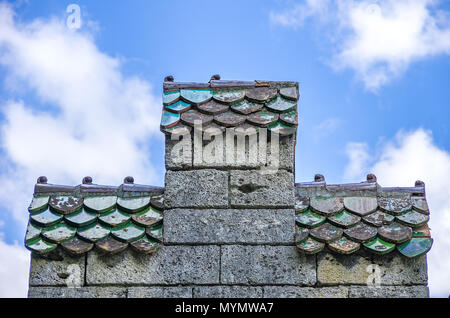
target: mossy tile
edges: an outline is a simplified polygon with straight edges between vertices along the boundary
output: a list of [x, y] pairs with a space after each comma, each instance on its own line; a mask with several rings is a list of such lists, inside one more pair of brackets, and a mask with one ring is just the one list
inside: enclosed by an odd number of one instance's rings
[[150, 203], [150, 196], [144, 196], [142, 197], [122, 198], [118, 198], [117, 203], [120, 209], [122, 209], [127, 212], [133, 213], [144, 210]]
[[95, 242], [106, 237], [110, 234], [110, 228], [103, 225], [97, 222], [82, 228], [77, 231], [77, 235], [86, 240], [90, 242]]
[[213, 116], [211, 115], [205, 114], [198, 111], [194, 109], [191, 109], [181, 114], [181, 119], [183, 123], [192, 127], [194, 127], [196, 123], [200, 124], [204, 126], [212, 122], [213, 118]]
[[288, 87], [280, 88], [280, 95], [284, 97], [285, 98], [295, 101], [298, 100], [299, 96], [297, 87], [293, 86], [292, 87]]
[[196, 104], [200, 104], [206, 102], [211, 99], [213, 95], [213, 91], [211, 90], [190, 89], [182, 89], [180, 90], [181, 98], [182, 98], [188, 102]]
[[28, 242], [33, 240], [39, 237], [41, 232], [41, 228], [29, 222], [27, 227], [25, 239], [25, 242]]
[[75, 196], [63, 195], [57, 195], [55, 196], [51, 196], [49, 200], [49, 204], [52, 209], [56, 212], [64, 215], [72, 213], [78, 210], [82, 207], [83, 202], [83, 198], [73, 197]]
[[324, 249], [325, 245], [326, 244], [316, 241], [310, 237], [298, 243], [296, 243], [296, 247], [301, 251], [306, 254], [314, 254], [318, 253]]
[[147, 227], [158, 223], [162, 221], [163, 220], [162, 213], [155, 209], [151, 207], [150, 207], [145, 210], [136, 214], [132, 215], [132, 218], [135, 223], [140, 226]]
[[421, 213], [425, 214], [429, 214], [429, 210], [427, 202], [425, 198], [413, 198], [411, 199], [412, 207], [413, 209]]
[[114, 237], [123, 242], [132, 242], [137, 240], [141, 238], [145, 235], [145, 229], [142, 227], [138, 226], [131, 222], [130, 222], [126, 224], [112, 229], [111, 233]]
[[295, 242], [298, 243], [299, 243], [304, 240], [309, 236], [309, 230], [306, 228], [300, 227], [297, 225], [296, 224], [295, 238]]
[[296, 127], [289, 126], [279, 121], [276, 121], [278, 122], [269, 125], [268, 128], [271, 132], [279, 134], [281, 136], [286, 136], [295, 134], [295, 133], [297, 129]]
[[407, 226], [414, 227], [419, 227], [427, 223], [429, 219], [429, 216], [422, 213], [417, 212], [414, 210], [410, 210], [410, 211], [406, 213], [396, 217], [396, 220], [400, 223]]
[[260, 111], [255, 113], [250, 114], [247, 118], [247, 121], [258, 126], [262, 127], [266, 127], [272, 123], [276, 123], [279, 117], [279, 115], [275, 113], [273, 113], [267, 110], [264, 109]]
[[354, 226], [345, 230], [344, 233], [346, 236], [352, 240], [362, 243], [364, 243], [368, 242], [372, 240], [376, 237], [377, 233], [377, 228], [366, 224], [362, 222], [360, 222]]
[[246, 118], [245, 116], [236, 113], [231, 111], [228, 111], [214, 116], [214, 122], [224, 127], [234, 127], [239, 125], [245, 122]]
[[392, 252], [395, 248], [395, 244], [388, 242], [385, 241], [378, 237], [376, 237], [376, 238], [367, 243], [364, 244], [365, 247], [372, 252], [376, 254], [386, 254]]
[[70, 239], [75, 236], [76, 230], [77, 229], [68, 225], [63, 222], [60, 222], [60, 223], [42, 230], [42, 236], [48, 241], [55, 243], [60, 243]]
[[379, 210], [375, 212], [368, 215], [363, 218], [363, 221], [368, 224], [371, 225], [378, 227], [392, 223], [394, 221], [395, 217], [382, 211]]
[[295, 126], [298, 124], [298, 114], [296, 110], [292, 110], [294, 111], [291, 111], [280, 114], [280, 119], [283, 123], [288, 125]]
[[71, 239], [61, 243], [62, 248], [68, 252], [73, 255], [80, 255], [86, 253], [92, 249], [94, 245], [93, 243], [90, 243], [83, 240], [75, 236]]
[[59, 214], [57, 214], [53, 212], [48, 208], [46, 210], [34, 213], [32, 213], [30, 217], [32, 221], [33, 221], [38, 225], [45, 227], [47, 227], [56, 224], [62, 220], [63, 216]]
[[235, 103], [239, 102], [243, 100], [245, 96], [245, 90], [241, 89], [236, 89], [232, 90], [219, 90], [215, 91], [212, 98], [222, 103], [229, 103], [227, 104]]
[[39, 254], [47, 253], [57, 248], [58, 245], [53, 243], [48, 242], [44, 240], [40, 237], [37, 238], [26, 243], [26, 247], [30, 250]]
[[251, 101], [255, 102], [259, 102], [261, 103], [269, 101], [277, 96], [278, 91], [274, 88], [266, 87], [256, 87], [254, 88], [250, 88], [246, 90], [246, 98]]
[[96, 242], [95, 244], [96, 248], [97, 248], [102, 251], [109, 254], [115, 254], [120, 252], [126, 249], [128, 245], [128, 243], [119, 241], [112, 237], [113, 236], [109, 236], [105, 238]]
[[413, 229], [413, 234], [412, 232], [413, 237], [431, 237], [430, 229], [429, 228], [427, 224], [424, 225]]
[[413, 237], [412, 239], [402, 244], [398, 245], [397, 246], [397, 250], [403, 255], [409, 258], [412, 258], [420, 256], [428, 252], [431, 248], [433, 241], [431, 238], [419, 238]]
[[343, 210], [344, 207], [342, 198], [329, 197], [315, 196], [317, 197], [312, 197], [310, 200], [310, 205], [313, 210], [318, 213], [325, 216], [331, 216]]
[[340, 227], [347, 228], [351, 227], [357, 223], [361, 220], [361, 218], [344, 210], [337, 214], [328, 218], [328, 221], [333, 224]]
[[315, 213], [308, 209], [304, 212], [302, 212], [296, 215], [296, 222], [300, 225], [307, 228], [313, 228], [318, 226], [324, 223], [326, 219], [326, 218]]
[[86, 211], [85, 209], [81, 209], [79, 212], [73, 213], [69, 215], [64, 216], [64, 219], [69, 223], [77, 227], [84, 227], [96, 221], [97, 217], [97, 214]]
[[150, 200], [150, 205], [156, 209], [158, 210], [162, 210], [164, 207], [164, 195], [155, 195], [157, 196], [152, 196]]
[[206, 114], [211, 115], [216, 115], [225, 112], [229, 109], [229, 106], [224, 104], [219, 103], [214, 100], [210, 100], [210, 101], [197, 107], [200, 111]]
[[153, 253], [157, 251], [161, 248], [161, 244], [157, 241], [152, 239], [147, 236], [145, 236], [140, 239], [129, 244], [135, 250], [141, 253], [148, 254], [149, 254]]
[[122, 225], [128, 223], [131, 217], [132, 216], [128, 214], [117, 209], [114, 210], [109, 212], [107, 212], [99, 216], [99, 220], [109, 226], [114, 227]]
[[146, 229], [146, 234], [150, 236], [152, 238], [156, 240], [161, 242], [163, 233], [162, 234], [163, 228], [162, 224], [160, 224], [153, 227], [150, 227]]
[[95, 196], [91, 197], [85, 197], [84, 200], [84, 206], [90, 210], [100, 213], [102, 213], [110, 210], [114, 208], [116, 204], [117, 200], [117, 196]]
[[310, 236], [314, 238], [316, 240], [322, 242], [328, 243], [338, 239], [342, 236], [343, 232], [343, 230], [329, 223], [325, 223], [311, 230], [310, 231]]
[[248, 115], [248, 114], [256, 112], [262, 109], [263, 105], [264, 104], [250, 102], [248, 101], [243, 101], [242, 103], [236, 104], [231, 106], [231, 109], [236, 112], [244, 115]]
[[190, 134], [192, 127], [184, 125], [183, 123], [179, 123], [175, 125], [175, 126], [167, 128], [163, 128], [162, 131], [167, 134], [170, 135], [174, 134], [172, 135], [180, 136]]
[[36, 212], [42, 210], [47, 209], [48, 204], [50, 196], [35, 196], [37, 197], [33, 197], [32, 201], [29, 206], [28, 210], [31, 212]]
[[402, 243], [408, 240], [412, 237], [412, 230], [410, 227], [402, 225], [396, 222], [391, 223], [393, 224], [381, 226], [378, 230], [378, 235], [384, 240], [392, 243], [396, 243], [397, 244]]
[[400, 215], [411, 209], [411, 202], [409, 198], [400, 198], [382, 197], [378, 197], [378, 204], [380, 208], [386, 212], [395, 216]]
[[328, 244], [328, 248], [333, 251], [340, 254], [350, 254], [357, 251], [360, 247], [360, 243], [355, 242], [345, 237], [341, 237], [341, 238]]
[[309, 207], [310, 201], [309, 197], [301, 197], [303, 198], [296, 197], [294, 206], [296, 213], [298, 213], [306, 211]]

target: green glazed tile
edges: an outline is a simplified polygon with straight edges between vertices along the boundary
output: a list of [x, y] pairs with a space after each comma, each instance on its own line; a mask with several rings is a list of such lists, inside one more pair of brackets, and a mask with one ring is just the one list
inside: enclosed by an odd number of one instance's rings
[[297, 103], [293, 101], [289, 100], [286, 99], [280, 96], [277, 97], [277, 98], [270, 102], [266, 104], [266, 107], [271, 110], [278, 112], [285, 112], [295, 110], [297, 106]]
[[339, 227], [348, 228], [357, 223], [361, 220], [361, 218], [348, 212], [344, 210], [335, 215], [328, 218], [328, 221]]
[[300, 213], [296, 215], [296, 222], [300, 225], [309, 228], [313, 228], [318, 226], [324, 223], [326, 219], [326, 218], [315, 213], [308, 209], [304, 212]]
[[292, 110], [294, 111], [291, 111], [280, 114], [280, 120], [285, 124], [292, 126], [296, 126], [298, 123], [298, 114], [296, 110]]
[[60, 223], [55, 225], [44, 229], [42, 231], [42, 236], [49, 241], [53, 243], [60, 243], [67, 240], [71, 239], [75, 234], [76, 233], [76, 229], [62, 222]]
[[100, 213], [102, 213], [110, 210], [115, 207], [117, 200], [117, 196], [95, 196], [93, 197], [85, 197], [84, 200], [84, 206], [90, 210]]
[[309, 237], [309, 238], [296, 244], [296, 245], [298, 249], [306, 254], [314, 254], [318, 253], [324, 249], [325, 245], [326, 244], [316, 241]]
[[151, 207], [150, 207], [145, 210], [132, 215], [132, 218], [134, 222], [141, 226], [147, 227], [158, 223], [162, 221], [163, 217], [162, 218], [162, 213]]
[[123, 242], [132, 242], [137, 240], [141, 238], [145, 235], [145, 229], [134, 224], [134, 223], [130, 222], [126, 224], [112, 229], [111, 233], [114, 237]]
[[104, 226], [97, 222], [80, 229], [77, 231], [77, 235], [84, 239], [89, 241], [90, 242], [95, 242], [99, 240], [104, 238], [110, 234], [110, 229]]
[[37, 196], [33, 198], [31, 203], [30, 204], [28, 209], [30, 212], [34, 212], [42, 210], [47, 208], [49, 199], [51, 197], [47, 196]]
[[133, 213], [144, 210], [149, 204], [150, 202], [150, 196], [143, 196], [145, 197], [127, 198], [118, 198], [117, 203], [120, 208], [127, 212]]
[[294, 206], [296, 213], [300, 213], [306, 211], [309, 207], [310, 201], [308, 197], [304, 197], [300, 198], [296, 197], [295, 202], [295, 206]]
[[289, 126], [279, 121], [278, 122], [271, 124], [268, 127], [269, 131], [279, 134], [280, 136], [284, 136], [291, 135], [295, 133], [297, 129], [296, 127]]
[[131, 243], [130, 244], [132, 248], [141, 253], [149, 254], [153, 253], [157, 251], [161, 248], [161, 244], [159, 242], [152, 239], [145, 235], [145, 236], [138, 240]]
[[279, 117], [279, 115], [275, 113], [269, 112], [270, 111], [264, 109], [258, 112], [250, 114], [247, 118], [247, 121], [258, 126], [265, 127], [273, 123], [276, 123]]
[[81, 209], [81, 211], [64, 216], [64, 219], [69, 223], [77, 227], [84, 227], [94, 222], [97, 218], [97, 214], [92, 213], [88, 212], [84, 209]]
[[403, 255], [409, 258], [412, 258], [420, 256], [428, 252], [430, 249], [432, 245], [433, 241], [431, 238], [417, 238], [413, 237], [412, 239], [402, 244], [398, 245], [397, 246], [397, 250]]
[[169, 92], [164, 92], [163, 95], [163, 104], [165, 105], [169, 105], [176, 101], [180, 96], [180, 92], [178, 91], [173, 91]]
[[411, 211], [396, 217], [397, 221], [402, 224], [413, 227], [419, 227], [426, 224], [427, 223], [429, 219], [428, 215], [411, 210]]
[[369, 242], [363, 245], [372, 252], [378, 254], [386, 254], [394, 250], [395, 248], [395, 244], [394, 244], [384, 241], [378, 237], [376, 237], [376, 238]]
[[328, 244], [328, 248], [331, 250], [340, 254], [350, 254], [360, 249], [360, 243], [355, 242], [350, 240], [345, 237], [341, 237], [341, 238], [333, 242]]
[[306, 228], [300, 227], [297, 225], [296, 224], [295, 238], [295, 242], [298, 243], [299, 243], [306, 239], [309, 235], [309, 230]]
[[171, 112], [179, 114], [180, 113], [182, 113], [190, 109], [191, 107], [191, 105], [190, 104], [180, 100], [175, 103], [168, 106], [165, 106], [165, 109]]
[[82, 207], [83, 202], [83, 198], [78, 198], [73, 196], [63, 195], [59, 195], [55, 196], [51, 196], [49, 200], [49, 204], [52, 209], [56, 212], [62, 214], [69, 214], [74, 212], [78, 210]]
[[213, 98], [218, 101], [224, 103], [236, 103], [243, 100], [245, 96], [245, 90], [240, 89], [238, 90], [234, 89], [236, 90], [218, 90], [214, 92]]
[[130, 219], [131, 217], [132, 216], [124, 212], [118, 211], [120, 210], [115, 209], [115, 210], [108, 212], [99, 216], [99, 220], [109, 226], [114, 227], [126, 224]]
[[189, 89], [188, 89], [181, 89], [180, 92], [182, 98], [189, 102], [191, 102], [195, 104], [200, 104], [205, 102], [211, 99], [213, 95], [213, 94], [212, 90]]
[[160, 124], [162, 128], [169, 128], [174, 126], [179, 122], [181, 118], [180, 114], [178, 114], [163, 110], [161, 120], [161, 124]]
[[53, 225], [59, 222], [60, 222], [63, 217], [62, 215], [54, 213], [48, 208], [45, 210], [40, 212], [32, 213], [30, 217], [35, 223], [41, 226], [45, 227]]
[[163, 228], [162, 224], [160, 224], [153, 227], [149, 228], [146, 229], [146, 231], [147, 235], [156, 240], [161, 242], [162, 240], [162, 234]]
[[30, 222], [29, 222], [27, 227], [25, 241], [26, 243], [35, 239], [40, 236], [41, 230], [41, 228], [35, 225], [34, 225]]
[[56, 244], [51, 243], [47, 242], [41, 238], [39, 237], [35, 239], [30, 241], [26, 244], [27, 248], [32, 251], [40, 254], [47, 253], [55, 249], [58, 245]]

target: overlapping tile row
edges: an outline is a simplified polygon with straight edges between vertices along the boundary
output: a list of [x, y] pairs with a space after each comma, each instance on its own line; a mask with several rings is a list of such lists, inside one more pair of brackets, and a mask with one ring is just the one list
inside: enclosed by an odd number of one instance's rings
[[386, 191], [367, 192], [363, 196], [360, 191], [347, 191], [345, 195], [336, 196], [331, 192], [322, 191], [316, 195], [308, 196], [296, 195], [295, 209], [296, 213], [296, 232], [295, 243], [299, 250], [307, 254], [319, 253], [326, 248], [330, 251], [340, 254], [351, 254], [362, 248], [377, 254], [386, 254], [396, 250], [405, 257], [411, 258], [420, 256], [428, 252], [433, 243], [427, 223], [429, 219], [429, 209], [424, 196], [406, 195], [392, 196]]
[[163, 224], [163, 197], [161, 193], [143, 195], [137, 192], [127, 196], [120, 196], [109, 193], [80, 195], [79, 193], [48, 194], [36, 193], [29, 207], [29, 221], [26, 234], [25, 245], [29, 250], [39, 254], [51, 252], [59, 246], [68, 252], [75, 255], [83, 254], [95, 248], [106, 253], [118, 253], [129, 247], [141, 253], [154, 253], [161, 247]]
[[195, 123], [201, 123], [203, 131], [213, 135], [223, 131], [227, 128], [234, 127], [245, 129], [252, 127], [256, 131], [261, 127], [278, 133], [282, 136], [295, 134], [298, 125], [297, 102], [299, 97], [297, 84], [286, 82], [273, 82], [243, 85], [237, 85], [241, 82], [227, 82], [227, 85], [214, 85], [210, 84], [200, 85], [173, 85], [168, 88], [166, 86], [163, 95], [163, 107], [161, 123], [161, 130], [165, 133], [183, 134], [191, 131]]

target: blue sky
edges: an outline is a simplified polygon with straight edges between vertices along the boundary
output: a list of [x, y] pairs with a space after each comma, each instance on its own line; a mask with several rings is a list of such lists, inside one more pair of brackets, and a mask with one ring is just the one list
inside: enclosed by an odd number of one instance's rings
[[[222, 79], [299, 81], [300, 87], [300, 125], [296, 150], [296, 181], [311, 181], [315, 173], [323, 173], [328, 183], [364, 181], [366, 173], [374, 172], [382, 186], [412, 186], [417, 178], [426, 182], [428, 199], [432, 212], [431, 226], [436, 243], [429, 255], [430, 289], [433, 296], [447, 296], [450, 292], [450, 276], [447, 269], [450, 264], [450, 242], [446, 235], [450, 229], [450, 192], [445, 184], [450, 172], [449, 102], [450, 98], [450, 5], [448, 1], [409, 0], [395, 1], [255, 1], [92, 1], [30, 0], [15, 2], [3, 2], [0, 12], [0, 109], [1, 140], [0, 151], [1, 181], [5, 186], [0, 192], [0, 260], [11, 254], [20, 255], [2, 267], [28, 275], [28, 254], [21, 247], [25, 229], [28, 205], [36, 178], [45, 174], [51, 183], [79, 184], [84, 175], [91, 175], [99, 184], [120, 184], [126, 175], [133, 175], [138, 183], [164, 185], [164, 152], [162, 134], [158, 131], [162, 78], [172, 74], [177, 81], [207, 82], [212, 74], [220, 74]], [[80, 5], [82, 22], [81, 29], [69, 30], [66, 24], [68, 4]], [[26, 295], [25, 280], [12, 289], [0, 291], [0, 295]], [[9, 276], [0, 270], [0, 285], [7, 286]], [[106, 165], [100, 158], [108, 158]]]

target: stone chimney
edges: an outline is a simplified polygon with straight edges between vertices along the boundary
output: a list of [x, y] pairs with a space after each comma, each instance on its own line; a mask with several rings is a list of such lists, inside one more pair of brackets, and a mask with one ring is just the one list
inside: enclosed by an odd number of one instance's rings
[[72, 187], [48, 184], [45, 177], [39, 177], [30, 209], [30, 217], [25, 244], [32, 252], [29, 297], [363, 297], [428, 297], [426, 253], [431, 247], [432, 241], [427, 224], [429, 217], [424, 182], [417, 182], [413, 188], [384, 188], [378, 185], [376, 175], [369, 174], [363, 183], [328, 185], [323, 175], [317, 174], [312, 182], [295, 183], [295, 149], [298, 120], [297, 107], [299, 95], [297, 82], [241, 81], [225, 81], [215, 74], [208, 83], [175, 82], [172, 76], [165, 77], [164, 84], [161, 130], [165, 135], [165, 159], [166, 171], [164, 188], [135, 184], [134, 177], [126, 177], [119, 187], [94, 184], [92, 178], [85, 177], [81, 185]]

